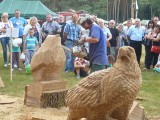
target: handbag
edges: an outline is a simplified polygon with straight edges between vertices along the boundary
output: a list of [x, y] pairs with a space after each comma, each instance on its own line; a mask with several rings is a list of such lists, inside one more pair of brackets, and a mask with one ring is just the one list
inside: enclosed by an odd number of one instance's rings
[[158, 46], [152, 45], [151, 50], [150, 51], [157, 54], [160, 54], [160, 46]]
[[150, 46], [151, 44], [150, 40], [148, 39], [143, 39], [142, 42], [143, 45], [146, 46]]

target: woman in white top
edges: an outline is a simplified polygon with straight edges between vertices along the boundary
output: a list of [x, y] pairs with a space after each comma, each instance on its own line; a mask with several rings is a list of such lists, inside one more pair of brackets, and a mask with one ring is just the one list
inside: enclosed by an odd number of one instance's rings
[[12, 22], [8, 20], [8, 13], [3, 13], [1, 17], [2, 23], [1, 21], [0, 28], [1, 36], [0, 36], [2, 48], [3, 50], [4, 65], [4, 67], [8, 67], [7, 66], [9, 63], [9, 61], [7, 53], [7, 45], [10, 52], [10, 37], [5, 35], [7, 34], [6, 33], [7, 29], [12, 28], [10, 27], [14, 27], [13, 26]]
[[30, 20], [29, 24], [25, 26], [23, 36], [23, 40], [25, 40], [28, 34], [29, 29], [32, 28], [34, 29], [34, 37], [36, 37], [39, 43], [42, 43], [41, 37], [41, 33], [40, 35], [41, 31], [40, 26], [36, 17], [31, 17]]

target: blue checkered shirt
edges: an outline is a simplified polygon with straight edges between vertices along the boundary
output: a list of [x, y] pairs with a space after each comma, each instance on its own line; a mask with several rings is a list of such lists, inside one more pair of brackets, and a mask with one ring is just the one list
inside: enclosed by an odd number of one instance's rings
[[77, 41], [79, 39], [80, 27], [76, 24], [75, 24], [72, 22], [68, 23], [67, 23], [64, 29], [64, 31], [67, 35], [67, 39], [74, 41]]

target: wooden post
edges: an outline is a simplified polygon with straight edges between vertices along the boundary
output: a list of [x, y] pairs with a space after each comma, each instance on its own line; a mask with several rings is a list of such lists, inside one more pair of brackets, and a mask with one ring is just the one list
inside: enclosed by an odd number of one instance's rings
[[11, 30], [10, 41], [10, 79], [12, 82], [12, 28], [11, 26]]

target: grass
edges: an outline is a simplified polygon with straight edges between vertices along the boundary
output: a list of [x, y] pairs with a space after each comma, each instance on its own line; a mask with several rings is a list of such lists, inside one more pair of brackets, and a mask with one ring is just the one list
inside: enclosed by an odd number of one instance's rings
[[[152, 70], [148, 70], [146, 71], [142, 70], [142, 73], [143, 81], [141, 89], [138, 95], [138, 97], [142, 98], [142, 100], [140, 102], [141, 105], [144, 106], [144, 107], [148, 114], [152, 116], [159, 115], [160, 115], [160, 74], [158, 73], [153, 72]], [[19, 72], [18, 70], [14, 70], [13, 75], [13, 81], [10, 81], [10, 77], [9, 66], [8, 68], [4, 68], [3, 65], [3, 60], [2, 56], [1, 47], [0, 48], [0, 75], [5, 85], [5, 88], [0, 88], [0, 93], [2, 94], [6, 94], [23, 98], [24, 94], [24, 89], [25, 85], [32, 83], [33, 81], [32, 75], [26, 74], [23, 67], [23, 71]], [[74, 75], [75, 74], [71, 73], [62, 72], [62, 79], [67, 81], [67, 88], [69, 88], [75, 85], [78, 81]], [[142, 61], [144, 61], [144, 57], [143, 55]], [[21, 66], [23, 66], [22, 63]], [[143, 54], [144, 56], [144, 53]]]

